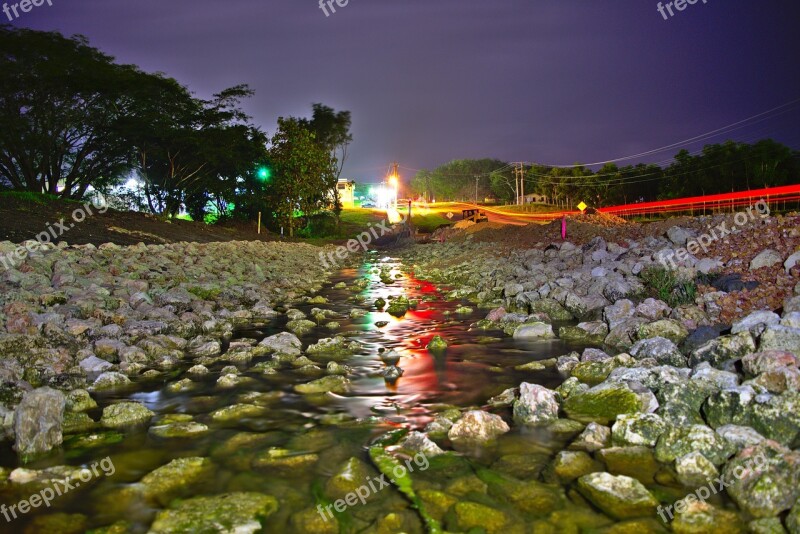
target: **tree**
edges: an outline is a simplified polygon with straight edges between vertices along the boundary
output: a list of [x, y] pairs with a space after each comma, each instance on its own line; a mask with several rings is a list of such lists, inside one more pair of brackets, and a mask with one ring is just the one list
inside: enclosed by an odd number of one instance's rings
[[[336, 171], [336, 183], [341, 176], [348, 154], [348, 148], [353, 139], [350, 132], [351, 122], [351, 111], [343, 111], [337, 112], [331, 107], [316, 102], [312, 106], [312, 120], [300, 119], [300, 124], [314, 134], [316, 142], [329, 152]], [[332, 192], [334, 203], [334, 212], [338, 222], [342, 207], [338, 189], [335, 183]]]
[[337, 170], [329, 152], [318, 143], [312, 133], [297, 118], [278, 118], [278, 130], [272, 139], [269, 156], [273, 171], [273, 179], [266, 191], [274, 214], [280, 224], [288, 229], [290, 237], [294, 235], [295, 218], [298, 213], [308, 216], [324, 209], [330, 203], [330, 191], [335, 188]]
[[130, 145], [125, 141], [122, 125], [126, 117], [135, 110], [138, 102], [127, 93], [127, 89], [140, 83], [146, 75], [134, 67], [115, 65], [112, 58], [89, 46], [85, 37], [77, 36], [68, 39], [56, 32], [43, 32], [0, 26], [0, 177], [15, 189], [55, 194], [70, 198], [81, 198], [90, 186], [100, 189], [117, 183], [128, 168], [131, 155]]

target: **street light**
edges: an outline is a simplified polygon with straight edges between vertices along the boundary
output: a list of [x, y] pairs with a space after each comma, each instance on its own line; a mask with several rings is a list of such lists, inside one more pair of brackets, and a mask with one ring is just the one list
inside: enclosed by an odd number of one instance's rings
[[399, 180], [397, 175], [390, 175], [388, 181], [393, 190], [394, 200], [394, 206], [396, 209], [397, 204], [399, 185]]

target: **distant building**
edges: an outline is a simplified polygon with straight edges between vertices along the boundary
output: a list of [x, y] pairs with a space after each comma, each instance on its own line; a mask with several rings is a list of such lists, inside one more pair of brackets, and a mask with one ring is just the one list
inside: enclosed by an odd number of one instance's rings
[[529, 194], [524, 196], [524, 204], [532, 204], [537, 203], [546, 204], [548, 200], [547, 196], [543, 195], [535, 194]]
[[337, 189], [342, 207], [347, 208], [355, 208], [355, 190], [356, 182], [348, 179], [339, 179], [337, 185]]

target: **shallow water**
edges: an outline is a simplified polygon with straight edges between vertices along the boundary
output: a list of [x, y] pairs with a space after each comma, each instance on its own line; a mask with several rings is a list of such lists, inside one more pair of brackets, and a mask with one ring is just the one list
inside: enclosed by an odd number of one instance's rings
[[[251, 382], [224, 391], [215, 386], [226, 361], [207, 366], [212, 372], [203, 378], [191, 377], [197, 383], [191, 392], [171, 393], [164, 386], [182, 378], [191, 362], [154, 380], [141, 380], [128, 390], [94, 396], [100, 407], [87, 413], [98, 421], [103, 407], [121, 398], [139, 401], [161, 417], [177, 414], [191, 415], [195, 421], [207, 424], [210, 430], [202, 438], [165, 440], [152, 437], [145, 429], [132, 430], [118, 443], [91, 448], [66, 445], [57, 453], [26, 466], [35, 470], [57, 465], [89, 465], [109, 456], [116, 471], [111, 477], [102, 473], [53, 501], [49, 508], [40, 507], [9, 523], [0, 515], [0, 530], [12, 532], [54, 532], [33, 520], [38, 516], [62, 512], [85, 515], [85, 521], [77, 517], [78, 532], [126, 520], [130, 532], [146, 532], [159, 506], [141, 496], [135, 485], [144, 475], [176, 458], [199, 456], [213, 459], [213, 475], [191, 483], [178, 496], [210, 495], [232, 491], [258, 491], [273, 495], [280, 500], [280, 509], [264, 527], [269, 532], [302, 531], [301, 524], [290, 519], [295, 512], [316, 508], [319, 489], [352, 456], [370, 464], [366, 449], [373, 438], [399, 425], [422, 429], [444, 405], [480, 407], [491, 397], [526, 380], [555, 388], [561, 380], [554, 371], [527, 373], [514, 370], [513, 366], [554, 357], [582, 348], [558, 340], [530, 342], [516, 341], [497, 332], [470, 329], [470, 324], [484, 317], [489, 310], [476, 309], [471, 315], [453, 313], [462, 302], [446, 300], [447, 289], [416, 279], [392, 258], [374, 258], [359, 269], [341, 271], [321, 292], [329, 304], [292, 306], [308, 313], [315, 307], [334, 311], [341, 326], [335, 333], [349, 336], [363, 344], [360, 353], [343, 362], [355, 370], [349, 394], [307, 397], [293, 392], [293, 385], [315, 379], [284, 368], [273, 376], [249, 371], [259, 360], [238, 367]], [[446, 466], [413, 475], [423, 487], [443, 489], [456, 480], [474, 478], [474, 471], [484, 466], [525, 479], [537, 478], [545, 460], [566, 445], [566, 439], [546, 432], [512, 430], [491, 450], [469, 451], [470, 458], [457, 466]], [[423, 527], [403, 496], [392, 488], [383, 490], [380, 500], [348, 509], [342, 531], [361, 531], [393, 510], [404, 516], [405, 531], [423, 532]], [[247, 400], [267, 407], [264, 414], [225, 425], [210, 421], [210, 412], [242, 401]], [[269, 447], [282, 447], [306, 461], [295, 467], [277, 466], [254, 470], [252, 459]], [[400, 319], [376, 310], [373, 301], [401, 295], [421, 300], [419, 306]], [[379, 348], [394, 348], [404, 355], [398, 364], [406, 373], [392, 385], [379, 376], [385, 366], [378, 357]], [[238, 332], [235, 338], [261, 338], [281, 331], [287, 319], [284, 314], [271, 325]], [[30, 496], [36, 489], [18, 485], [3, 488], [1, 501], [10, 505]], [[435, 334], [449, 342], [445, 355], [434, 356], [424, 347]], [[303, 339], [304, 346], [334, 334], [320, 326]], [[0, 459], [6, 468], [18, 467], [17, 458], [7, 444]], [[368, 275], [369, 287], [357, 293], [350, 290], [352, 281]], [[377, 268], [392, 268], [393, 284], [382, 283]], [[349, 319], [349, 311], [358, 306], [370, 311], [364, 317]], [[502, 339], [488, 343], [479, 341], [488, 335]], [[362, 305], [350, 300], [356, 294], [364, 298]], [[334, 284], [344, 281], [349, 288], [335, 289]], [[265, 393], [256, 400], [252, 392]], [[377, 328], [378, 321], [389, 323]]]

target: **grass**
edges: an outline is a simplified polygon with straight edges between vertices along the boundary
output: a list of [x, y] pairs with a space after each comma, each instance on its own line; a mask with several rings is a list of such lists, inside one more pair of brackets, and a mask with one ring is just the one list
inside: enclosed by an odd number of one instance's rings
[[0, 191], [0, 199], [13, 199], [40, 204], [48, 204], [61, 201], [62, 202], [81, 202], [73, 199], [66, 199], [52, 194], [48, 194], [26, 191]]
[[516, 213], [550, 213], [562, 211], [561, 208], [554, 205], [542, 204], [528, 204], [523, 206], [517, 205], [513, 205], [499, 206], [491, 209], [495, 209], [498, 211], [502, 211]]
[[640, 275], [650, 296], [666, 302], [672, 308], [682, 305], [689, 304], [694, 304], [697, 293], [697, 285], [694, 280], [687, 280], [682, 278], [674, 271], [661, 267], [649, 267], [642, 271]]

